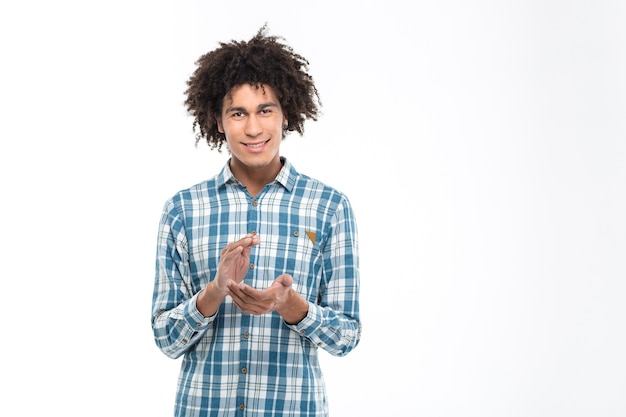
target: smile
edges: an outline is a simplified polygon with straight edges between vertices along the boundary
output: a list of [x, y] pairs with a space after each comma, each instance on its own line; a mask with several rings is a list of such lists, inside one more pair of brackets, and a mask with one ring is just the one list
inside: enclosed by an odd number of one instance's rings
[[268, 140], [266, 141], [252, 144], [248, 144], [244, 143], [245, 146], [253, 149], [257, 149], [262, 147], [270, 141]]

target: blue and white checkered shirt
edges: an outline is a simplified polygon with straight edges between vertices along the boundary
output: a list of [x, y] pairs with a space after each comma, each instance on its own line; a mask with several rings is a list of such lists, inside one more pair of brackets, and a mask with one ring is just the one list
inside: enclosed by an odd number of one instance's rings
[[[359, 313], [359, 276], [357, 230], [351, 205], [344, 194], [298, 172], [285, 158], [279, 175], [254, 198], [234, 177], [227, 164], [216, 177], [179, 192], [166, 203], [159, 227], [154, 291], [152, 305], [152, 325], [156, 343], [163, 353], [172, 358], [183, 356], [175, 404], [175, 416], [328, 416], [325, 384], [318, 361], [318, 347], [336, 356], [344, 356], [359, 343], [361, 332]], [[251, 250], [249, 270], [244, 281], [254, 288], [265, 289], [280, 275], [286, 273], [293, 275], [293, 288], [309, 302], [308, 314], [298, 325], [287, 325], [276, 312], [257, 316], [242, 313], [227, 295], [215, 316], [204, 318], [196, 307], [197, 294], [214, 278], [223, 247], [250, 232], [256, 232], [262, 241]]]

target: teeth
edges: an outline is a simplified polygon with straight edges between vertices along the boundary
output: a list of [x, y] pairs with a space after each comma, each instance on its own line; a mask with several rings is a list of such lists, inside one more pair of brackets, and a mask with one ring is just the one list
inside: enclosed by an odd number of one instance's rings
[[247, 144], [246, 146], [254, 148], [258, 148], [264, 145], [267, 142], [261, 142], [263, 143], [253, 144]]

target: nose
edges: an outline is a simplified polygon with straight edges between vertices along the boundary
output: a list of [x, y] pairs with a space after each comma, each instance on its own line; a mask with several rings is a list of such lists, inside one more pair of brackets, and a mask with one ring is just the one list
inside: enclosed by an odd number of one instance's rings
[[246, 119], [245, 130], [245, 134], [249, 136], [254, 137], [258, 136], [262, 131], [262, 126], [260, 121], [255, 115], [251, 115]]

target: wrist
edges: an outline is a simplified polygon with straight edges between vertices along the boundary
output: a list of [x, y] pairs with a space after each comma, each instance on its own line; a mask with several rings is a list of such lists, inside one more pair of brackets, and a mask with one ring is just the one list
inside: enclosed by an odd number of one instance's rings
[[294, 325], [298, 323], [304, 319], [308, 313], [309, 306], [307, 301], [302, 297], [292, 288], [290, 288], [285, 302], [277, 312], [278, 312], [287, 324]]
[[196, 302], [197, 307], [201, 314], [206, 317], [209, 317], [215, 314], [226, 295], [226, 291], [221, 289], [216, 285], [215, 281], [211, 281], [198, 295]]

